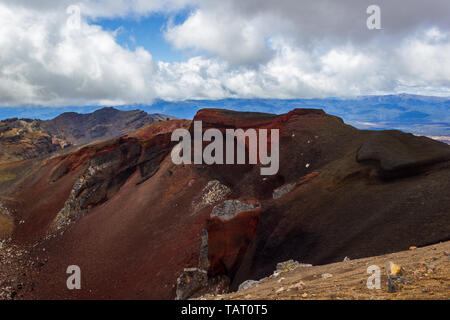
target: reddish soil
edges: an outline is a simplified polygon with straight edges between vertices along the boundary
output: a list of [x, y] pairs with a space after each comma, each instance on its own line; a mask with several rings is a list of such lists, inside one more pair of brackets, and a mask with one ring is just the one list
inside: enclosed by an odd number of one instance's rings
[[[297, 109], [281, 116], [207, 109], [199, 112], [195, 119], [204, 121], [203, 128], [280, 128], [280, 170], [275, 176], [260, 176], [260, 165], [174, 165], [169, 157], [174, 143], [170, 141], [170, 134], [176, 128], [193, 128], [190, 121], [174, 121], [155, 123], [127, 136], [92, 144], [45, 159], [37, 159], [0, 165], [0, 176], [11, 177], [0, 183], [0, 201], [13, 212], [15, 227], [11, 244], [27, 251], [26, 258], [36, 262], [18, 276], [13, 286], [24, 283], [16, 297], [30, 299], [174, 299], [176, 280], [186, 267], [198, 267], [203, 229], [209, 229], [209, 276], [220, 274], [231, 277], [231, 291], [245, 280], [262, 278], [272, 273], [277, 262], [292, 259], [316, 265], [341, 261], [346, 256], [356, 259], [407, 249], [411, 245], [422, 246], [450, 239], [450, 146], [429, 139], [391, 131], [375, 132], [358, 130], [319, 110]], [[256, 200], [262, 205], [256, 212], [247, 212], [225, 223], [210, 218], [210, 213], [220, 201], [209, 203], [197, 210], [193, 204], [200, 198], [206, 185], [216, 179], [231, 190], [226, 199]], [[66, 270], [69, 265], [79, 265], [82, 271], [82, 290], [69, 291], [66, 286]], [[55, 221], [63, 208], [68, 208], [72, 222], [55, 232]], [[296, 186], [278, 199], [272, 198], [273, 190], [293, 182]], [[12, 272], [7, 265], [2, 264], [3, 273]]]

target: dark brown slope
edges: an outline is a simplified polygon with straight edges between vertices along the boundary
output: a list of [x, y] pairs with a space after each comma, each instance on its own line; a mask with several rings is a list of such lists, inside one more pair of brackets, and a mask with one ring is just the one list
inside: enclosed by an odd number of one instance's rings
[[[307, 263], [319, 264], [340, 261], [346, 256], [357, 258], [403, 250], [411, 245], [420, 246], [448, 239], [450, 234], [450, 146], [429, 139], [395, 131], [360, 131], [319, 110], [297, 109], [280, 116], [209, 109], [199, 111], [194, 120], [204, 120], [204, 128], [277, 128], [281, 130], [280, 169], [276, 176], [262, 177], [258, 166], [243, 165], [213, 166], [173, 165], [169, 155], [171, 149], [170, 134], [176, 127], [190, 127], [190, 122], [172, 121], [153, 124], [140, 130], [135, 134], [87, 146], [76, 151], [44, 161], [29, 161], [0, 166], [0, 176], [10, 175], [8, 180], [0, 184], [4, 204], [13, 212], [15, 225], [14, 242], [21, 246], [31, 243], [31, 260], [40, 262], [22, 281], [35, 286], [33, 291], [22, 290], [22, 298], [174, 298], [177, 278], [185, 268], [196, 267], [207, 268], [210, 278], [225, 275], [231, 279], [233, 289], [246, 279], [258, 279], [272, 272], [277, 262], [294, 259]], [[67, 265], [78, 264], [83, 269], [83, 290], [69, 292], [65, 286]], [[236, 216], [224, 221], [211, 214], [219, 212]], [[243, 210], [233, 212], [224, 200], [231, 200]]]
[[121, 136], [135, 131], [158, 120], [169, 120], [174, 118], [172, 117], [156, 114], [148, 114], [142, 110], [125, 111], [121, 111], [111, 107], [107, 107], [88, 114], [81, 114], [72, 112], [63, 114], [51, 120], [43, 122], [43, 128], [54, 136], [60, 136], [74, 145], [79, 145], [95, 141], [108, 139]]
[[75, 145], [80, 145], [92, 142], [118, 137], [135, 131], [156, 121], [165, 121], [174, 118], [159, 114], [147, 114], [146, 112], [138, 110], [128, 111], [122, 111], [112, 108], [103, 108], [92, 113], [86, 114], [81, 114], [73, 112], [65, 113], [51, 120], [9, 119], [0, 122], [0, 163], [34, 158], [47, 155], [56, 151]]

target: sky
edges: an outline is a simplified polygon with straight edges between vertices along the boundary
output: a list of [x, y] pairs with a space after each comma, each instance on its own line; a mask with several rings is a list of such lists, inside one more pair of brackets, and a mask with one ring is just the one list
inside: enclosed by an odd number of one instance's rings
[[[285, 99], [335, 97], [404, 93], [450, 97], [450, 5], [448, 0], [360, 0], [356, 1], [344, 0], [244, 0], [78, 0], [0, 0], [0, 106], [65, 106], [149, 104], [156, 100], [178, 101], [187, 99], [264, 98]], [[381, 29], [367, 29], [367, 8], [373, 4], [379, 5]]]

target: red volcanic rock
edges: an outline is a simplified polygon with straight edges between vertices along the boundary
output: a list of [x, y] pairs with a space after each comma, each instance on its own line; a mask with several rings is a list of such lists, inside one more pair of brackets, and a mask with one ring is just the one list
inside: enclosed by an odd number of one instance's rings
[[183, 120], [171, 120], [169, 121], [165, 121], [157, 122], [151, 125], [142, 128], [133, 133], [130, 133], [128, 136], [137, 137], [141, 140], [147, 140], [157, 135], [171, 133], [175, 130], [181, 128], [186, 128], [190, 126], [191, 121]]
[[[170, 131], [151, 128], [154, 127], [159, 128], [160, 122], [143, 129], [134, 136], [127, 136], [88, 145], [66, 155], [49, 159], [44, 161], [35, 176], [32, 176], [32, 182], [25, 180], [19, 198], [27, 200], [21, 209], [22, 217], [39, 220], [32, 223], [21, 225], [15, 231], [17, 238], [26, 241], [35, 240], [48, 232], [50, 227], [58, 229], [66, 224], [77, 220], [89, 210], [109, 200], [135, 172], [139, 171], [140, 183], [152, 176], [158, 169], [161, 162], [170, 152], [173, 145], [170, 138]], [[177, 128], [189, 123], [184, 121], [172, 121], [170, 125]]]
[[203, 129], [214, 128], [218, 129], [231, 128], [240, 128], [244, 129], [251, 128], [255, 129], [260, 128], [260, 129], [264, 128], [268, 129], [272, 128], [277, 129], [283, 129], [285, 123], [294, 117], [311, 116], [323, 116], [331, 117], [326, 115], [324, 111], [319, 109], [295, 109], [286, 114], [278, 116], [273, 114], [253, 112], [240, 112], [222, 109], [202, 109], [194, 116], [194, 121], [202, 121]]
[[270, 125], [277, 116], [273, 114], [248, 112], [240, 112], [221, 109], [202, 109], [194, 116], [194, 121], [202, 121], [203, 129], [214, 128], [220, 129], [223, 128], [258, 128], [266, 125]]
[[248, 246], [255, 235], [261, 210], [261, 204], [257, 201], [227, 200], [214, 207], [207, 222], [208, 242], [209, 274], [213, 276], [220, 274], [225, 274], [232, 277], [238, 266]]
[[[230, 278], [232, 290], [245, 280], [263, 278], [272, 272], [278, 262], [292, 259], [315, 265], [343, 260], [346, 255], [354, 258], [378, 255], [446, 240], [450, 234], [449, 216], [450, 206], [450, 163], [447, 159], [450, 146], [424, 138], [416, 138], [405, 133], [388, 131], [360, 131], [319, 110], [296, 109], [284, 115], [273, 115], [209, 109], [199, 111], [194, 120], [203, 120], [203, 128], [272, 128], [280, 130], [280, 168], [277, 175], [262, 177], [259, 165], [173, 165], [169, 154], [173, 145], [169, 138], [173, 129], [191, 127], [190, 121], [169, 121], [152, 124], [124, 137], [90, 144], [46, 159], [34, 159], [0, 165], [0, 200], [13, 215], [15, 226], [13, 241], [19, 245], [31, 244], [31, 258], [39, 266], [28, 271], [22, 282], [34, 285], [34, 290], [23, 294], [25, 298], [104, 299], [175, 299], [177, 279], [186, 268], [208, 268], [209, 276]], [[82, 289], [73, 291], [65, 289], [67, 265], [79, 265], [82, 271]], [[45, 238], [58, 215], [65, 208], [72, 210], [69, 215], [71, 221], [51, 237]], [[293, 187], [276, 199], [272, 195], [289, 185]], [[256, 199], [251, 201], [225, 199]]]
[[320, 175], [320, 172], [311, 172], [304, 177], [298, 181], [297, 185], [301, 185], [307, 183], [312, 180], [319, 175]]

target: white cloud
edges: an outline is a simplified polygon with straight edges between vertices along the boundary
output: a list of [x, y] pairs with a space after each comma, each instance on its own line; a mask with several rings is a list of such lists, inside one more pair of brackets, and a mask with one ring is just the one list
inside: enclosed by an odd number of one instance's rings
[[37, 1], [23, 0], [1, 0], [1, 2], [11, 7], [20, 7], [40, 12], [48, 13], [52, 11], [57, 12], [61, 12], [71, 5], [76, 5], [80, 7], [83, 15], [92, 18], [109, 18], [131, 16], [144, 16], [154, 12], [173, 12], [190, 6], [193, 1], [187, 0], [94, 0], [41, 0]]
[[450, 89], [450, 38], [449, 33], [445, 33], [436, 28], [431, 28], [425, 32], [416, 36], [405, 39], [396, 51], [400, 68], [398, 77], [403, 85], [440, 87]]
[[198, 51], [204, 50], [220, 57], [233, 64], [240, 64], [253, 65], [266, 62], [270, 57], [272, 52], [266, 44], [264, 28], [262, 26], [262, 22], [268, 22], [261, 19], [253, 19], [251, 20], [240, 18], [239, 14], [227, 15], [227, 7], [221, 6], [221, 10], [208, 11], [202, 10], [197, 10], [191, 14], [183, 24], [169, 27], [165, 34], [167, 40], [172, 42], [176, 49], [194, 49]]
[[[171, 100], [190, 99], [213, 99], [229, 97], [255, 98], [282, 98], [344, 96], [405, 92], [423, 94], [450, 95], [450, 32], [446, 20], [441, 18], [447, 10], [426, 9], [421, 2], [412, 1], [412, 7], [404, 8], [393, 1], [382, 3], [383, 32], [372, 33], [365, 28], [365, 8], [360, 12], [343, 0], [342, 7], [328, 0], [314, 2], [281, 0], [277, 1], [233, 1], [175, 0], [170, 1], [118, 0], [79, 1], [82, 15], [80, 30], [68, 27], [66, 7], [73, 2], [66, 0], [33, 2], [22, 0], [0, 0], [0, 105], [19, 105], [26, 104], [59, 105], [149, 103], [155, 98]], [[86, 17], [144, 16], [154, 12], [174, 13], [190, 7], [192, 12], [183, 23], [176, 25], [169, 24], [164, 32], [166, 38], [176, 49], [194, 52], [197, 56], [181, 62], [154, 61], [150, 52], [142, 48], [130, 50], [119, 45], [115, 39], [117, 32], [109, 32], [87, 21]], [[410, 18], [402, 22], [392, 18], [399, 8], [410, 14]], [[421, 20], [419, 10], [425, 18]], [[438, 5], [442, 0], [434, 0]]]
[[46, 15], [37, 15], [31, 10], [12, 10], [0, 3], [0, 20], [4, 24], [0, 30], [0, 45], [2, 52], [0, 56], [0, 95], [2, 104], [48, 104], [75, 103], [84, 104], [89, 102], [106, 100], [118, 103], [134, 100], [148, 103], [154, 97], [150, 82], [154, 67], [151, 55], [141, 47], [132, 52], [118, 45], [112, 33], [104, 31], [100, 27], [81, 21], [80, 29], [69, 28], [64, 17], [50, 13]]

